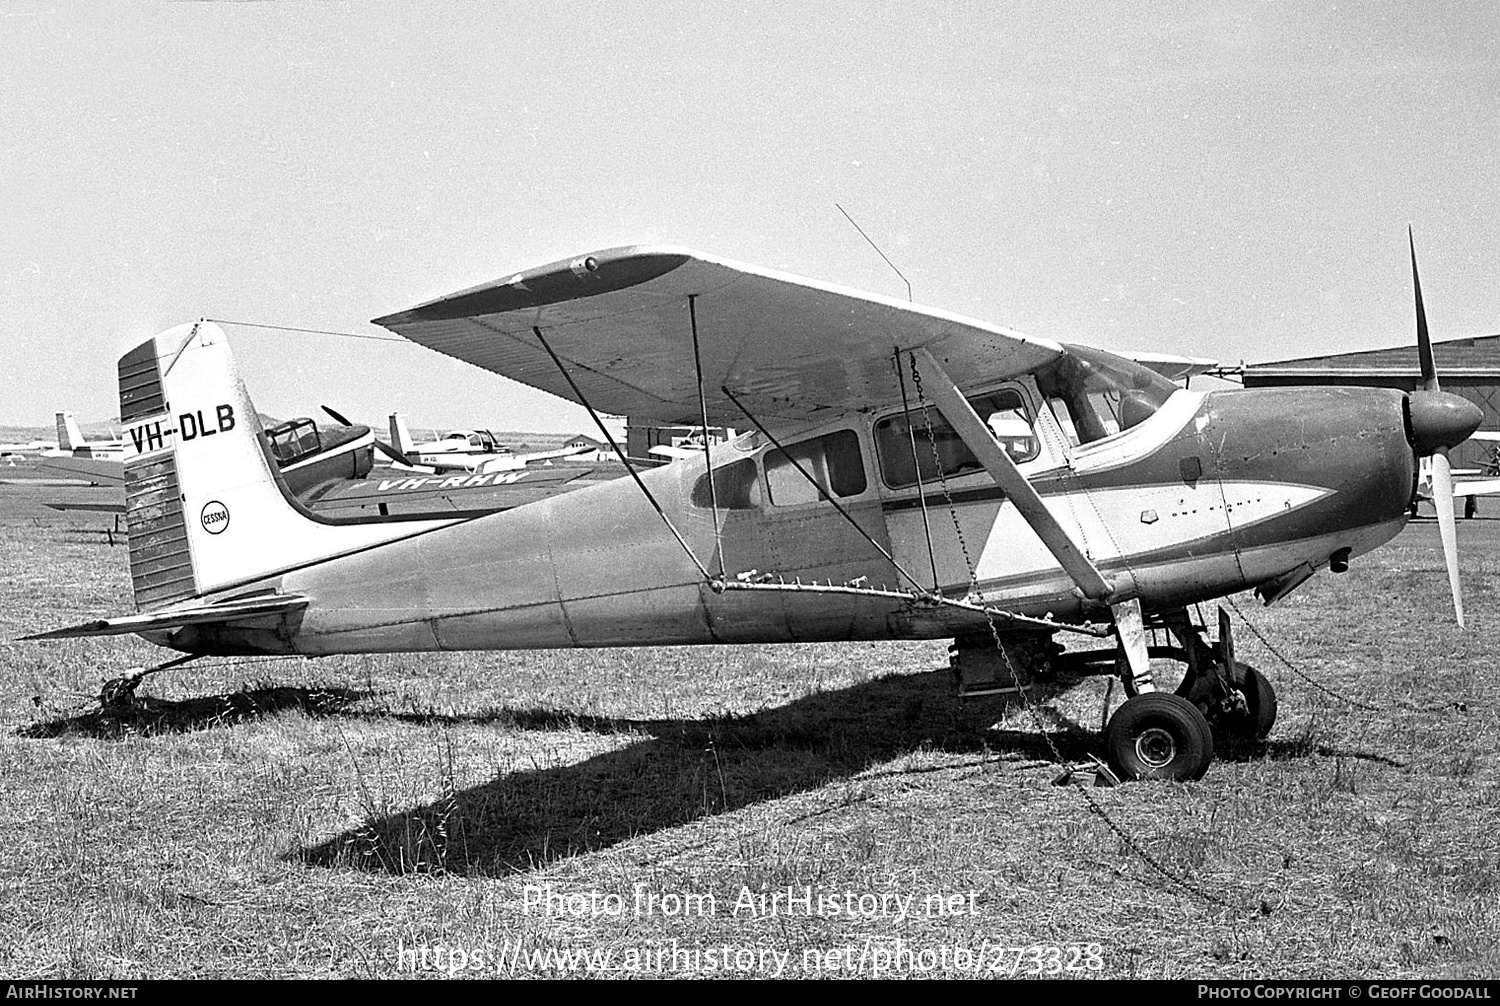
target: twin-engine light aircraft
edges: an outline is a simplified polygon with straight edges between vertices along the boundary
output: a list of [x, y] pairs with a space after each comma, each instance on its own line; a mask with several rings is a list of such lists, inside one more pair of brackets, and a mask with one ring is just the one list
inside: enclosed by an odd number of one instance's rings
[[[517, 648], [950, 638], [966, 690], [1026, 688], [1066, 663], [1053, 637], [1072, 632], [1115, 641], [1077, 667], [1121, 676], [1128, 696], [1104, 731], [1107, 761], [1121, 777], [1199, 778], [1213, 757], [1213, 730], [1263, 736], [1276, 712], [1270, 685], [1190, 620], [1187, 606], [1254, 587], [1269, 602], [1391, 539], [1406, 523], [1418, 456], [1433, 454], [1439, 493], [1447, 472], [1445, 452], [1479, 426], [1478, 408], [1435, 387], [1419, 392], [1347, 388], [1190, 391], [1129, 360], [932, 310], [671, 247], [627, 247], [540, 267], [376, 320], [423, 345], [600, 411], [670, 426], [734, 426], [747, 432], [688, 460], [478, 518], [338, 519], [309, 511], [285, 486], [220, 328], [202, 321], [142, 340], [119, 360], [135, 613], [51, 632], [41, 638], [133, 633], [188, 654], [303, 654]], [[1155, 626], [1171, 631], [1188, 672], [1174, 694], [1156, 688], [1147, 637]]]

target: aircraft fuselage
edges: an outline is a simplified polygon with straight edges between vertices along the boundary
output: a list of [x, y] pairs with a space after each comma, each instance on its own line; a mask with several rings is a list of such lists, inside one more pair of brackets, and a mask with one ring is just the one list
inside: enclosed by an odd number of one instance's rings
[[[254, 585], [311, 597], [305, 613], [274, 628], [189, 627], [157, 640], [188, 651], [326, 653], [948, 637], [985, 628], [982, 615], [870, 596], [714, 589], [631, 479], [623, 479], [270, 576]], [[1336, 553], [1361, 554], [1394, 537], [1406, 520], [1415, 467], [1401, 392], [1377, 389], [1311, 388], [1175, 393], [1146, 420], [1089, 444], [1058, 422], [1033, 381], [1023, 378], [999, 389], [1026, 402], [1034, 428], [1017, 439], [1019, 468], [1100, 570], [1149, 610], [1180, 606], [1255, 587], [1305, 565], [1319, 569]], [[1101, 611], [1079, 591], [983, 469], [914, 484], [912, 456], [947, 449], [920, 418], [903, 428], [907, 414], [887, 411], [778, 438], [786, 452], [754, 433], [713, 449], [714, 493], [710, 494], [706, 458], [690, 459], [641, 474], [642, 480], [711, 576], [911, 588], [884, 550], [925, 590], [985, 600], [1016, 613], [1078, 621]], [[856, 528], [787, 461], [790, 454], [838, 500]]]

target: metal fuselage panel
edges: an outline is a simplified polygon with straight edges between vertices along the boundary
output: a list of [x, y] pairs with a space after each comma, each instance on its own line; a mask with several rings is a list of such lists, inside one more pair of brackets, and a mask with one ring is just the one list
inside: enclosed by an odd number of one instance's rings
[[[313, 599], [297, 623], [269, 631], [227, 629], [175, 639], [172, 646], [210, 651], [281, 650], [311, 654], [394, 650], [495, 649], [941, 637], [981, 628], [972, 615], [873, 597], [769, 591], [714, 591], [632, 480], [621, 479], [288, 572], [267, 584]], [[1403, 525], [1415, 470], [1398, 392], [1371, 389], [1301, 388], [1177, 395], [1151, 419], [1108, 440], [1072, 449], [1070, 463], [1030, 476], [1041, 495], [1102, 571], [1129, 586], [1147, 608], [1176, 606], [1240, 591], [1307, 563], [1320, 567], [1337, 548], [1361, 554], [1394, 536]], [[947, 493], [928, 483], [925, 528], [932, 532], [933, 554], [911, 522], [923, 520], [916, 490], [894, 491], [883, 485], [868, 423], [859, 432], [869, 487], [843, 503], [864, 536], [824, 501], [777, 508], [761, 493], [755, 506], [718, 511], [725, 574], [840, 583], [867, 577], [869, 586], [908, 586], [865, 535], [893, 554], [916, 577], [952, 596], [980, 595], [1013, 611], [1068, 619], [1088, 615], [1088, 604], [985, 475], [954, 480]], [[692, 458], [642, 474], [643, 480], [711, 575], [720, 572], [713, 510], [693, 503], [706, 461]], [[766, 453], [736, 444], [714, 449], [715, 467]], [[809, 429], [804, 437], [851, 425]]]

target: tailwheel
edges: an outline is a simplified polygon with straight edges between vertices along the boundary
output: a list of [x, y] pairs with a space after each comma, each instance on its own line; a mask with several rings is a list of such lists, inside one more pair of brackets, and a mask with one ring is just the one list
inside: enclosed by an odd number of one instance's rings
[[1194, 704], [1179, 696], [1163, 692], [1147, 692], [1130, 697], [1112, 716], [1105, 733], [1106, 758], [1111, 767], [1121, 779], [1197, 780], [1203, 776], [1212, 760], [1214, 749], [1213, 735], [1207, 719]]
[[1277, 700], [1273, 687], [1267, 678], [1252, 666], [1241, 662], [1239, 667], [1244, 679], [1243, 688], [1231, 690], [1231, 699], [1237, 695], [1243, 698], [1243, 706], [1237, 701], [1227, 701], [1221, 705], [1219, 715], [1213, 718], [1213, 725], [1232, 738], [1251, 741], [1262, 740], [1269, 734], [1277, 715]]
[[1225, 740], [1248, 742], [1263, 740], [1270, 732], [1277, 716], [1277, 698], [1270, 682], [1258, 669], [1239, 661], [1236, 666], [1244, 681], [1240, 687], [1234, 686], [1220, 664], [1213, 664], [1204, 672], [1186, 675], [1176, 693], [1197, 707], [1205, 716], [1215, 733]]

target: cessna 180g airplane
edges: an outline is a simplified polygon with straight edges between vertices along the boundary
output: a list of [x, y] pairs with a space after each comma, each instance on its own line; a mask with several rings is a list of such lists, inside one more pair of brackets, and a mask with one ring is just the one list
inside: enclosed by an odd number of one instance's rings
[[[85, 623], [33, 639], [132, 633], [191, 655], [332, 653], [880, 639], [954, 639], [955, 665], [967, 689], [1025, 687], [1070, 663], [1053, 637], [1069, 632], [1114, 640], [1075, 668], [1120, 675], [1128, 695], [1105, 729], [1106, 758], [1122, 777], [1199, 778], [1212, 760], [1214, 730], [1263, 736], [1276, 710], [1269, 683], [1188, 619], [1187, 606], [1254, 587], [1270, 603], [1324, 567], [1339, 572], [1405, 526], [1419, 456], [1434, 454], [1441, 494], [1449, 449], [1480, 425], [1478, 408], [1435, 387], [1420, 392], [1347, 388], [1190, 391], [1127, 359], [896, 301], [670, 247], [626, 247], [538, 267], [376, 320], [419, 344], [602, 411], [666, 425], [735, 426], [747, 432], [699, 457], [478, 518], [332, 518], [304, 508], [281, 480], [221, 329], [206, 321], [174, 328], [132, 346], [119, 363], [136, 614]], [[1181, 660], [1188, 670], [1175, 694], [1155, 687], [1152, 652]], [[1178, 645], [1149, 649], [1148, 629], [1167, 629]]]

